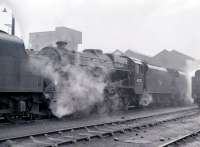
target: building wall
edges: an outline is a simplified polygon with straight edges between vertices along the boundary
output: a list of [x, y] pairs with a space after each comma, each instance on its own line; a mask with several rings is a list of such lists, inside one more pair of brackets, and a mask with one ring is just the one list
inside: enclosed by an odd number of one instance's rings
[[39, 50], [44, 47], [49, 46], [55, 46], [57, 41], [66, 41], [68, 43], [67, 48], [70, 48], [68, 49], [77, 51], [78, 47], [79, 46], [77, 45], [82, 43], [82, 32], [71, 29], [64, 27], [57, 27], [56, 26], [55, 31], [38, 32], [30, 33], [29, 40], [30, 48], [35, 50]]

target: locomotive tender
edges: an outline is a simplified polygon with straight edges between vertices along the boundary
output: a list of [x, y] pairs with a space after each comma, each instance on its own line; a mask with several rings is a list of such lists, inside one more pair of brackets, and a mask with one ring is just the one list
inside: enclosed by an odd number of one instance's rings
[[[106, 73], [105, 79], [107, 84], [105, 88], [105, 100], [109, 100], [109, 96], [116, 92], [119, 96], [118, 97], [123, 104], [123, 108], [127, 109], [130, 107], [140, 106], [141, 99], [146, 99], [150, 95], [152, 98], [149, 105], [152, 106], [159, 105], [166, 106], [183, 104], [183, 99], [186, 95], [187, 87], [186, 77], [183, 73], [172, 69], [168, 69], [151, 65], [148, 64], [136, 59], [130, 58], [124, 55], [104, 54], [101, 50], [91, 49], [84, 50], [82, 53], [75, 52], [67, 50], [63, 47], [66, 45], [63, 41], [58, 42], [58, 47], [45, 47], [35, 56], [46, 57], [50, 59], [56, 64], [63, 65], [63, 60], [67, 60], [68, 64], [80, 66], [82, 68], [87, 68], [93, 72], [95, 77], [96, 76]], [[4, 32], [0, 32], [0, 63], [1, 67], [0, 74], [0, 116], [8, 117], [11, 116], [33, 116], [46, 114], [50, 114], [49, 103], [50, 98], [47, 98], [49, 84], [53, 83], [41, 75], [34, 74], [30, 69], [28, 64], [31, 56], [28, 56], [25, 50], [24, 44], [22, 40], [14, 36], [9, 35]], [[61, 54], [65, 54], [64, 58]], [[104, 72], [105, 70], [110, 72]], [[56, 92], [55, 88], [53, 92]], [[52, 91], [48, 92], [52, 94]]]
[[22, 40], [14, 36], [9, 35], [4, 32], [0, 32], [0, 63], [1, 67], [0, 74], [0, 115], [2, 116], [8, 117], [11, 115], [20, 115], [18, 116], [29, 115], [24, 113], [29, 112], [29, 114], [38, 114], [42, 111], [40, 106], [43, 101], [43, 80], [41, 76], [34, 75], [28, 68], [27, 65], [29, 58], [25, 50], [24, 44]]

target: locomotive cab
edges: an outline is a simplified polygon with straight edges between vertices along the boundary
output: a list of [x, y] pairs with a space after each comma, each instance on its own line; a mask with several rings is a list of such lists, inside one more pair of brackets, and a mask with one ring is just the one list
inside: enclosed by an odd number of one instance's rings
[[135, 74], [134, 78], [135, 77], [134, 81], [135, 81], [134, 85], [135, 89], [135, 93], [138, 94], [142, 94], [144, 92], [145, 86], [145, 73], [147, 70], [147, 66], [145, 66], [145, 64], [141, 62], [137, 61], [135, 61]]
[[125, 109], [131, 109], [134, 107], [138, 107], [140, 98], [144, 90], [145, 86], [144, 81], [145, 83], [145, 73], [147, 69], [144, 63], [139, 61], [140, 60], [132, 59], [130, 58], [125, 55], [118, 55], [108, 54], [108, 56], [112, 59], [113, 65], [113, 69], [110, 75], [111, 81], [111, 83], [116, 90], [122, 102]]

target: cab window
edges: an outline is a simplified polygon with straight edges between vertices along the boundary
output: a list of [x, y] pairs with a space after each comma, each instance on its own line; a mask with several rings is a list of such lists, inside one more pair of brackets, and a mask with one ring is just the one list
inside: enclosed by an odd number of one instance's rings
[[139, 74], [140, 70], [140, 65], [138, 64], [136, 64], [135, 67], [136, 74]]
[[136, 72], [136, 74], [140, 74], [144, 73], [144, 69], [143, 65], [139, 64], [136, 64], [135, 68]]
[[144, 73], [144, 66], [142, 65], [140, 65], [140, 73]]

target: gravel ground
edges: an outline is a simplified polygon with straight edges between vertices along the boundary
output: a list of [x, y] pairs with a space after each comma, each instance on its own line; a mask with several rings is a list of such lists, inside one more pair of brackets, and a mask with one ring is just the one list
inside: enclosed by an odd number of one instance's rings
[[[70, 147], [75, 147], [73, 146], [80, 147], [156, 147], [169, 141], [176, 138], [189, 133], [195, 130], [197, 129], [195, 128], [200, 128], [200, 114], [199, 116], [195, 116], [190, 118], [179, 120], [175, 122], [171, 122], [160, 125], [156, 127], [141, 130], [112, 137], [101, 140], [96, 139], [95, 141], [85, 142], [86, 143], [81, 142], [80, 144], [70, 145]], [[199, 140], [195, 140], [195, 142], [188, 143], [183, 147], [199, 147], [200, 145], [200, 138]]]
[[181, 146], [184, 147], [200, 147], [200, 138], [198, 138], [198, 139], [192, 142], [188, 143], [184, 145]]
[[[68, 120], [64, 119], [60, 120], [42, 120], [26, 124], [11, 125], [7, 126], [0, 127], [0, 139], [3, 138], [25, 135], [35, 133], [50, 131], [61, 129], [70, 128], [79, 126], [84, 125], [94, 124], [95, 123], [108, 122], [116, 120], [120, 120], [126, 118], [126, 119], [130, 118], [134, 118], [151, 115], [155, 114], [171, 112], [173, 111], [180, 110], [180, 108], [166, 108], [164, 109], [149, 110], [139, 111], [134, 111], [124, 114], [126, 113], [115, 114], [111, 115], [107, 115], [95, 116], [87, 117], [75, 120]], [[191, 108], [189, 107], [184, 107], [186, 108], [181, 108], [183, 110]]]

